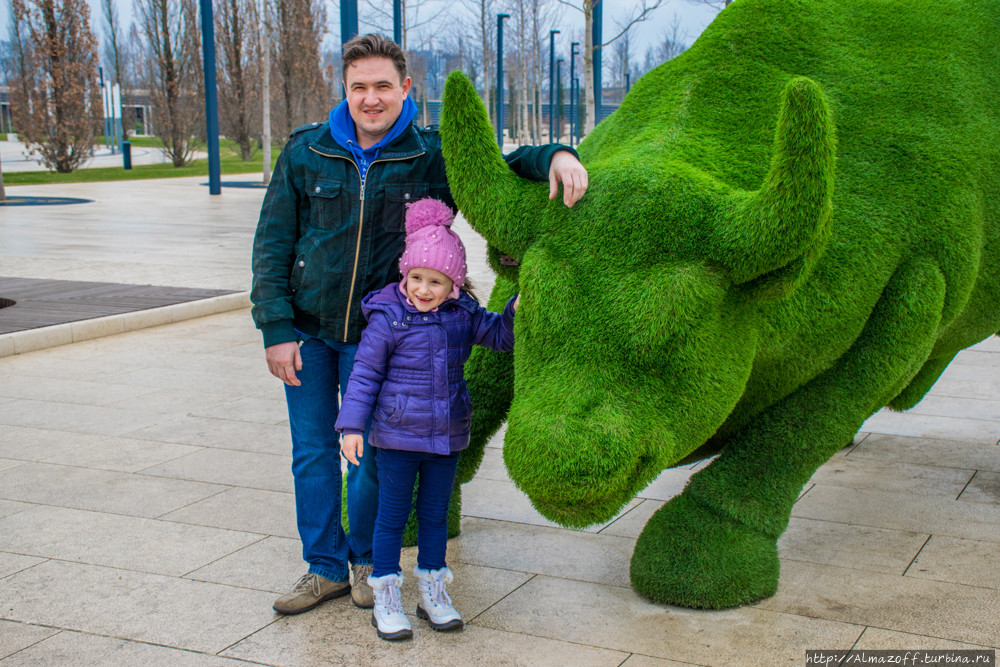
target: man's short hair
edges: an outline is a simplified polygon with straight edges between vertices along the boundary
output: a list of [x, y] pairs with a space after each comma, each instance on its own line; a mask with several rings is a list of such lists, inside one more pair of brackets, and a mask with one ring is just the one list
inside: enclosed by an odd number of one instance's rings
[[404, 81], [407, 75], [407, 66], [405, 54], [399, 45], [383, 35], [375, 33], [356, 36], [343, 45], [343, 80], [346, 86], [348, 67], [356, 61], [369, 58], [385, 58], [391, 60], [399, 75], [400, 83]]

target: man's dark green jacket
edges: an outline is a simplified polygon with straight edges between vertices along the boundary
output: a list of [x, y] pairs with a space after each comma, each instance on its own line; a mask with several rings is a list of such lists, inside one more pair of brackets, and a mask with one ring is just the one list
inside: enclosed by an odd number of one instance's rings
[[[361, 313], [361, 300], [367, 294], [400, 278], [398, 263], [405, 242], [404, 205], [430, 195], [456, 208], [448, 186], [437, 127], [421, 128], [415, 125], [385, 146], [378, 159], [370, 164], [363, 186], [353, 156], [334, 141], [324, 121], [295, 129], [278, 160], [262, 206], [253, 248], [252, 316], [263, 334], [265, 347], [298, 339], [295, 329], [316, 338], [357, 344], [366, 323]], [[557, 150], [573, 150], [559, 145], [520, 148], [505, 158], [517, 175], [537, 181], [547, 181], [550, 159]]]

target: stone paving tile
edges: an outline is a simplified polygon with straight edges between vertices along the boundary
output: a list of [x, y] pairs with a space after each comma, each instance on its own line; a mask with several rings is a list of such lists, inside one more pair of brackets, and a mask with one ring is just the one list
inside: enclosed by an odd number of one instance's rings
[[847, 455], [838, 455], [818, 469], [810, 481], [816, 484], [922, 495], [940, 495], [954, 499], [960, 494], [975, 474], [975, 470], [907, 464], [857, 458]]
[[155, 517], [226, 490], [224, 486], [170, 479], [150, 477], [108, 471], [47, 464], [29, 463], [16, 469], [0, 472], [0, 495], [5, 499], [144, 517]]
[[[112, 364], [85, 360], [70, 360], [54, 356], [48, 349], [9, 357], [4, 357], [0, 363], [0, 374], [11, 376], [25, 376], [62, 379], [89, 382], [102, 381], [119, 374], [137, 370], [144, 366], [139, 364], [129, 366], [119, 363]], [[72, 344], [61, 347], [72, 348]]]
[[142, 518], [46, 506], [41, 506], [0, 520], [0, 531], [4, 536], [4, 549], [26, 555], [107, 566], [165, 575], [179, 576], [196, 569], [260, 540], [260, 535]]
[[86, 665], [106, 667], [135, 667], [139, 665], [154, 667], [237, 667], [253, 664], [238, 660], [132, 641], [68, 631], [63, 631], [57, 635], [36, 644], [0, 662], [0, 667], [64, 667], [68, 665]]
[[492, 447], [486, 447], [484, 453], [483, 460], [475, 475], [476, 479], [483, 479], [501, 481], [513, 483], [506, 470], [502, 455], [502, 448]]
[[929, 392], [930, 395], [963, 398], [991, 400], [1000, 400], [1000, 381], [982, 380], [940, 379]]
[[951, 362], [951, 365], [971, 365], [980, 368], [987, 366], [1000, 366], [1000, 355], [996, 352], [980, 351], [972, 349], [968, 349], [958, 354], [955, 359]]
[[0, 412], [0, 422], [10, 425], [43, 429], [47, 428], [111, 436], [121, 435], [130, 431], [145, 428], [164, 421], [164, 415], [157, 413], [132, 410], [123, 410], [115, 408], [31, 400], [18, 400], [4, 405], [4, 410]]
[[268, 424], [278, 424], [288, 419], [288, 410], [287, 405], [283, 397], [279, 400], [251, 397], [247, 397], [228, 403], [223, 404], [197, 412], [193, 416]]
[[636, 654], [632, 654], [620, 667], [687, 667], [696, 663], [674, 661]]
[[986, 503], [996, 505], [1000, 505], [1000, 473], [978, 471], [959, 498], [960, 501], [967, 502], [971, 502]]
[[219, 392], [238, 392], [243, 395], [266, 391], [273, 388], [276, 380], [271, 377], [252, 378], [240, 375], [228, 375], [198, 370], [151, 367], [123, 373], [110, 377], [106, 381], [129, 386], [157, 389], [176, 389]]
[[[1000, 352], [1000, 337], [996, 336], [991, 336], [968, 349], [978, 351]], [[963, 352], [959, 354], [965, 354], [965, 350]]]
[[792, 516], [801, 518], [849, 524], [857, 524], [887, 529], [1000, 542], [1000, 506], [951, 500], [940, 496], [924, 496], [863, 490], [817, 485], [798, 501], [793, 508]]
[[330, 665], [377, 665], [381, 667], [405, 667], [419, 665], [439, 667], [466, 667], [470, 665], [489, 665], [493, 667], [618, 667], [629, 654], [622, 652], [468, 625], [461, 632], [435, 633], [425, 622], [412, 617], [414, 639], [396, 643], [387, 642], [378, 638], [370, 624], [371, 611], [358, 609], [342, 598], [303, 615], [283, 618], [226, 650], [221, 654], [283, 667], [326, 667]]
[[707, 665], [750, 665], [801, 664], [805, 647], [851, 648], [864, 626], [772, 612], [752, 607], [710, 612], [656, 605], [642, 598], [630, 589], [538, 576], [476, 618], [475, 624], [511, 632], [524, 633], [685, 662]]
[[37, 505], [26, 503], [4, 500], [0, 500], [0, 518], [12, 515], [29, 509]]
[[[896, 435], [925, 437], [969, 441], [984, 444], [996, 444], [1000, 438], [1000, 422], [943, 416], [935, 416], [899, 413], [884, 409], [868, 419], [862, 427], [865, 431]], [[997, 398], [1000, 398], [1000, 383], [997, 383]]]
[[172, 389], [164, 389], [152, 391], [139, 397], [130, 398], [110, 405], [116, 407], [124, 409], [135, 409], [174, 414], [178, 416], [212, 407], [233, 400], [234, 396], [228, 393], [216, 392], [206, 392]]
[[974, 443], [928, 438], [873, 434], [851, 451], [848, 458], [878, 459], [891, 462], [1000, 472], [1000, 448], [991, 444]]
[[462, 521], [462, 533], [448, 543], [448, 561], [474, 564], [618, 586], [629, 587], [629, 566], [635, 540], [610, 535], [590, 533], [479, 518], [465, 517]]
[[0, 432], [0, 457], [32, 461], [38, 461], [76, 449], [99, 442], [107, 437], [96, 434], [82, 433], [67, 431], [18, 427], [7, 427], [8, 430]]
[[4, 658], [33, 645], [61, 631], [55, 628], [50, 628], [3, 620], [0, 620], [0, 658]]
[[[980, 420], [1000, 421], [1000, 400], [991, 400], [933, 395], [928, 395], [916, 406], [906, 413], [911, 414], [934, 415], [957, 417]], [[1000, 354], [992, 353], [999, 358]]]
[[287, 425], [271, 425], [183, 416], [150, 427], [128, 433], [126, 437], [199, 446], [283, 455], [291, 455], [291, 437]]
[[629, 538], [634, 540], [638, 538], [648, 521], [656, 511], [665, 505], [666, 501], [646, 499], [599, 531], [601, 535], [611, 535]]
[[142, 471], [143, 475], [165, 477], [292, 493], [294, 492], [294, 482], [291, 471], [292, 457], [224, 449], [205, 448]]
[[0, 459], [0, 471], [1, 471], [17, 467], [25, 464], [25, 461], [9, 459]]
[[80, 447], [43, 459], [43, 462], [82, 467], [124, 472], [136, 472], [167, 461], [198, 451], [198, 447], [125, 438], [108, 438], [91, 445]]
[[778, 541], [779, 556], [784, 560], [795, 560], [901, 575], [905, 572], [929, 537], [926, 533], [909, 532], [797, 518], [792, 517], [786, 531]]
[[855, 647], [858, 650], [900, 650], [904, 651], [916, 649], [923, 650], [982, 650], [984, 646], [953, 641], [922, 635], [918, 635], [871, 627], [867, 627]]
[[275, 616], [270, 607], [274, 596], [269, 593], [126, 570], [58, 561], [47, 562], [0, 580], [0, 599], [5, 600], [5, 616], [11, 619], [201, 651], [216, 653], [272, 622]]
[[234, 488], [160, 517], [165, 520], [291, 538], [298, 538], [295, 516], [294, 494], [252, 489]]
[[1000, 644], [1000, 591], [941, 582], [786, 560], [782, 564], [781, 581], [776, 595], [758, 604], [757, 608], [803, 617], [811, 617], [880, 628], [956, 641], [993, 646]]
[[185, 575], [186, 578], [260, 590], [283, 594], [290, 590], [296, 581], [307, 571], [308, 567], [302, 557], [302, 546], [299, 540], [272, 536], [263, 539]]
[[[15, 553], [9, 553], [4, 551], [0, 553], [0, 579], [43, 562], [47, 559]], [[14, 549], [13, 545], [7, 543], [8, 538], [6, 534], [3, 546], [6, 549]]]
[[[467, 622], [473, 619], [532, 578], [532, 574], [504, 569], [500, 569], [449, 561], [449, 567], [454, 575], [454, 581], [448, 585], [448, 591], [455, 607]], [[404, 610], [414, 612], [419, 602], [419, 596], [416, 579], [412, 574], [413, 569], [417, 564], [417, 549], [408, 549], [403, 551], [400, 563], [405, 578], [402, 588], [402, 602]], [[417, 620], [417, 624], [426, 627], [425, 623]]]
[[907, 577], [933, 580], [994, 589], [1000, 589], [1000, 550], [995, 542], [991, 542], [934, 535], [929, 540], [906, 573]]
[[99, 406], [106, 406], [128, 398], [149, 393], [151, 390], [133, 388], [100, 382], [94, 382], [27, 376], [16, 376], [5, 379], [0, 385], [0, 395], [9, 398]]
[[695, 471], [689, 468], [670, 468], [664, 470], [657, 479], [637, 495], [642, 498], [666, 501], [681, 493], [691, 476]]
[[[512, 482], [476, 478], [462, 487], [462, 514], [484, 518], [558, 527], [555, 523], [550, 521], [537, 512], [526, 495], [516, 488]], [[633, 499], [619, 514], [619, 516], [640, 503], [642, 499]], [[585, 528], [586, 532], [597, 532], [611, 521]]]

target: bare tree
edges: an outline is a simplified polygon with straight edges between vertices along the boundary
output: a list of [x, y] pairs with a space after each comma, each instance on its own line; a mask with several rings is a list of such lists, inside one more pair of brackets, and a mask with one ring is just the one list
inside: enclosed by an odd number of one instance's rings
[[216, 14], [216, 32], [220, 55], [217, 66], [220, 124], [224, 135], [239, 146], [243, 162], [251, 160], [255, 151], [260, 124], [257, 112], [260, 95], [259, 79], [257, 74], [260, 70], [260, 47], [257, 28], [258, 22], [257, 8], [254, 0], [222, 0], [220, 10]]
[[686, 50], [688, 46], [684, 40], [687, 34], [681, 30], [681, 17], [675, 12], [672, 18], [670, 25], [662, 31], [656, 49], [659, 60], [657, 64], [668, 61], [678, 56]]
[[101, 9], [104, 31], [104, 64], [114, 81], [124, 84], [128, 78], [127, 66], [128, 46], [122, 29], [115, 0], [101, 0]]
[[94, 133], [99, 116], [98, 97], [92, 78], [97, 62], [97, 44], [90, 27], [90, 10], [86, 0], [12, 0], [11, 26], [14, 66], [10, 89], [12, 110], [19, 128], [27, 137], [29, 154], [38, 156], [42, 164], [60, 173], [68, 173], [80, 166], [92, 155]]
[[[437, 25], [440, 19], [450, 14], [452, 7], [451, 0], [441, 3], [436, 0], [401, 0], [401, 48], [408, 53], [412, 50], [425, 50], [435, 31], [431, 31], [429, 36], [421, 38], [422, 28], [432, 24]], [[359, 24], [371, 30], [389, 35], [393, 35], [393, 0], [365, 0], [370, 11], [368, 14], [372, 19], [359, 20]]]
[[326, 31], [326, 15], [323, 2], [319, 0], [274, 0], [274, 33], [272, 37], [273, 58], [272, 83], [277, 80], [277, 90], [272, 90], [272, 95], [277, 95], [279, 103], [276, 109], [272, 107], [272, 117], [285, 139], [298, 126], [325, 116], [329, 103], [326, 84], [323, 76], [320, 46]]
[[[496, 67], [495, 18], [496, 13], [494, 0], [461, 0], [464, 5], [473, 17], [469, 31], [476, 43], [478, 52], [474, 57], [478, 57], [482, 74], [482, 99], [487, 109], [491, 110], [491, 117], [495, 128], [497, 123], [493, 106]], [[473, 83], [477, 80], [472, 77]]]
[[183, 167], [192, 160], [198, 137], [204, 133], [203, 84], [201, 77], [200, 49], [198, 45], [197, 7], [194, 0], [134, 0], [134, 8], [144, 40], [145, 57], [142, 64], [142, 76], [148, 89], [151, 102], [157, 116], [154, 128], [163, 145], [164, 153], [176, 167]]
[[621, 18], [614, 21], [619, 29], [624, 28], [620, 38], [612, 45], [612, 82], [615, 87], [620, 88], [623, 94], [626, 87], [626, 78], [631, 72], [631, 26], [624, 27]]
[[266, 185], [270, 183], [271, 175], [271, 99], [270, 77], [271, 69], [271, 37], [270, 7], [267, 0], [262, 0], [262, 7], [261, 16], [262, 20], [260, 41], [261, 59], [260, 63], [262, 84], [261, 98], [262, 104], [262, 139], [263, 149], [262, 182]]
[[582, 53], [584, 61], [584, 93], [585, 105], [583, 123], [585, 135], [595, 127], [595, 98], [593, 68], [593, 52], [613, 43], [635, 24], [647, 20], [653, 12], [662, 4], [663, 0], [641, 0], [625, 20], [619, 24], [623, 26], [615, 37], [600, 44], [593, 44], [593, 10], [596, 5], [604, 0], [582, 0], [582, 6], [578, 6], [567, 0], [559, 0], [560, 3], [583, 13], [585, 20], [584, 44]]

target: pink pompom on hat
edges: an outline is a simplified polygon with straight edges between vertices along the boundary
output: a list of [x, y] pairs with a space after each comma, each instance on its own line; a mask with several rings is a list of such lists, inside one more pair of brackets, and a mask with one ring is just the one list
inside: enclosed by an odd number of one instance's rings
[[454, 284], [449, 298], [458, 299], [460, 287], [464, 285], [467, 274], [466, 254], [464, 246], [457, 234], [450, 228], [454, 221], [454, 213], [444, 202], [431, 198], [425, 198], [408, 205], [405, 216], [406, 238], [406, 245], [400, 261], [400, 271], [403, 276], [399, 290], [405, 294], [405, 284], [410, 269], [421, 267], [437, 270], [452, 279]]

